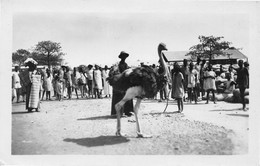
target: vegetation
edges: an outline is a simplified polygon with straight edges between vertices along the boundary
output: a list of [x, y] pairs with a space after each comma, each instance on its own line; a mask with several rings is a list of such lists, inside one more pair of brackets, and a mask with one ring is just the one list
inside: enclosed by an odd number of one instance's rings
[[187, 55], [191, 55], [192, 58], [197, 58], [197, 57], [205, 59], [209, 59], [210, 64], [211, 62], [211, 60], [220, 55], [226, 55], [226, 53], [222, 51], [229, 49], [236, 49], [235, 47], [231, 47], [229, 46], [233, 43], [227, 41], [223, 41], [221, 40], [225, 37], [204, 36], [199, 36], [200, 43], [191, 47], [190, 47], [189, 51], [190, 50], [187, 54]]

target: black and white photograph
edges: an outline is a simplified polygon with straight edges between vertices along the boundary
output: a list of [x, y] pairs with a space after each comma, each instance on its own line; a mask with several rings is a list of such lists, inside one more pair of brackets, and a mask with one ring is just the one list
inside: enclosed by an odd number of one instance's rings
[[31, 0], [13, 1], [2, 0], [1, 5], [1, 61], [1, 86], [4, 90], [1, 100], [0, 127], [3, 134], [0, 144], [0, 165], [175, 165], [259, 165], [259, 159], [258, 98], [260, 73], [258, 67], [259, 58], [257, 50], [260, 35], [259, 24], [259, 1], [182, 1], [158, 0], [126, 1], [111, 0], [107, 1], [75, 0], [35, 1]]

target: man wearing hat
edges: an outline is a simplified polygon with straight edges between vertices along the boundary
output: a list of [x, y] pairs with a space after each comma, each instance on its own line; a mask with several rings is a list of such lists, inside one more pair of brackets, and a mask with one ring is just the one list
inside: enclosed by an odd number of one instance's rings
[[[116, 115], [115, 104], [117, 104], [124, 96], [126, 94], [121, 92], [115, 91], [113, 88], [111, 111], [111, 115]], [[121, 60], [118, 65], [119, 72], [121, 73], [125, 71], [125, 70], [129, 68], [129, 67], [125, 61], [129, 54], [123, 51], [122, 50], [118, 57], [121, 59]], [[122, 113], [124, 112], [126, 116], [130, 116], [132, 115], [131, 112], [134, 112], [133, 105], [133, 100], [130, 100], [126, 102], [123, 108], [123, 112], [121, 112], [121, 115], [123, 115]]]

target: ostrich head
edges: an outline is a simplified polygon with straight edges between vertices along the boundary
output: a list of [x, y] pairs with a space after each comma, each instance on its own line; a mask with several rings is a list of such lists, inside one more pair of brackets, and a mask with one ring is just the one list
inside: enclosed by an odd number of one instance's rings
[[[162, 81], [165, 85], [167, 82], [171, 82], [171, 78], [169, 70], [167, 66], [164, 58], [162, 54], [163, 49], [164, 50], [166, 51], [169, 49], [167, 49], [165, 44], [164, 43], [160, 43], [158, 46], [158, 49], [159, 61], [162, 66], [164, 70], [165, 71], [161, 74], [160, 75], [159, 80]], [[166, 82], [166, 83], [163, 82], [167, 81]]]
[[162, 43], [160, 43], [158, 47], [158, 53], [160, 53], [164, 50], [168, 51], [167, 50], [169, 49], [166, 48], [166, 44]]

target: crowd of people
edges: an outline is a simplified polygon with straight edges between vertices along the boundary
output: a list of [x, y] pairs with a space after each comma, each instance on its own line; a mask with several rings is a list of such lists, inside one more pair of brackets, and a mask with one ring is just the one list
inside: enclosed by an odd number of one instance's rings
[[172, 93], [171, 97], [177, 100], [179, 112], [183, 111], [183, 101], [191, 102], [194, 101], [196, 105], [199, 100], [206, 99], [206, 104], [210, 103], [209, 102], [209, 94], [212, 93], [212, 100], [216, 105], [215, 93], [219, 93], [232, 94], [236, 87], [240, 92], [240, 97], [242, 101], [242, 105], [243, 105], [242, 109], [246, 111], [246, 104], [244, 98], [245, 89], [249, 88], [249, 66], [248, 62], [243, 62], [243, 60], [238, 60], [238, 68], [235, 68], [231, 65], [229, 66], [227, 71], [224, 71], [221, 64], [219, 70], [213, 70], [213, 66], [205, 60], [200, 61], [200, 58], [197, 58], [197, 61], [194, 65], [194, 62], [189, 62], [184, 58], [182, 68], [176, 61], [172, 70]]
[[[69, 66], [61, 65], [63, 66], [53, 68], [52, 70], [48, 68], [39, 69], [38, 70], [36, 66], [37, 62], [32, 59], [25, 63], [26, 66], [29, 66], [28, 71], [19, 71], [19, 66], [15, 66], [15, 68], [12, 74], [12, 89], [13, 93], [12, 98], [12, 102], [16, 97], [17, 101], [15, 102], [20, 102], [21, 95], [23, 97], [23, 101], [25, 101], [25, 97], [27, 93], [25, 89], [26, 89], [28, 82], [32, 83], [33, 74], [40, 77], [40, 100], [52, 100], [53, 96], [54, 98], [60, 101], [66, 98], [68, 99], [72, 99], [72, 93], [76, 92], [75, 93], [77, 99], [82, 98], [96, 98], [111, 97], [112, 91], [112, 87], [107, 83], [106, 79], [108, 76], [109, 68], [106, 66], [103, 68], [97, 65], [88, 65], [87, 70], [80, 67], [74, 67], [72, 71]], [[31, 73], [28, 77], [23, 73]], [[51, 98], [51, 92], [53, 92], [52, 96]], [[33, 65], [35, 67], [29, 67]]]
[[[56, 100], [60, 101], [66, 99], [70, 100], [75, 95], [77, 99], [82, 98], [90, 98], [99, 99], [112, 97], [111, 114], [115, 116], [116, 112], [114, 107], [116, 103], [120, 101], [124, 95], [112, 89], [106, 79], [109, 73], [108, 65], [103, 68], [97, 65], [93, 65], [89, 64], [86, 68], [79, 66], [72, 69], [68, 66], [64, 65], [50, 69], [49, 68], [37, 69], [37, 62], [29, 57], [25, 62], [25, 66], [29, 66], [28, 70], [23, 71], [19, 71], [19, 67], [15, 65], [15, 69], [12, 74], [12, 102], [16, 97], [16, 102], [20, 102], [20, 97], [25, 102], [26, 99], [26, 108], [30, 112], [34, 109], [39, 112], [39, 100]], [[243, 95], [244, 95], [245, 89], [249, 87], [249, 80], [248, 63], [241, 60], [238, 61], [239, 68], [235, 69], [230, 65], [227, 71], [224, 71], [221, 65], [218, 71], [214, 70], [212, 65], [208, 61], [197, 58], [196, 63], [184, 59], [182, 64], [176, 62], [174, 65], [170, 66], [171, 70], [172, 81], [161, 90], [160, 89], [158, 102], [169, 99], [169, 95], [172, 98], [177, 100], [179, 113], [183, 111], [183, 102], [194, 102], [196, 105], [198, 101], [205, 99], [207, 105], [209, 102], [209, 94], [212, 92], [213, 102], [216, 103], [215, 92], [230, 93], [237, 87], [239, 88], [242, 100], [243, 108], [245, 111], [246, 107]], [[125, 61], [129, 54], [122, 51], [119, 56], [121, 60], [118, 65], [119, 67], [119, 72], [121, 73], [129, 67]], [[126, 116], [131, 116], [133, 111], [133, 101], [131, 100], [125, 104], [124, 112]], [[162, 73], [163, 69], [160, 64], [158, 66], [154, 64], [151, 66], [155, 72]], [[157, 96], [153, 99], [157, 100]]]

